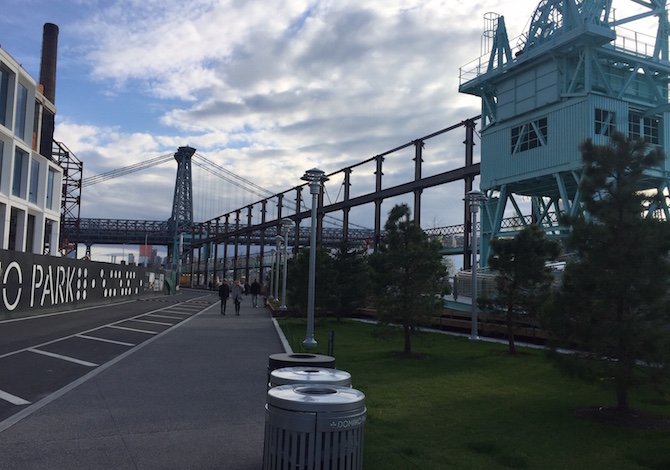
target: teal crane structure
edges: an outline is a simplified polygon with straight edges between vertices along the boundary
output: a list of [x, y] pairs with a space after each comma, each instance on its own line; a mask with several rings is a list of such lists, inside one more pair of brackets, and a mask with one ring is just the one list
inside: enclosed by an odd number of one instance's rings
[[[482, 206], [480, 264], [486, 266], [491, 238], [515, 236], [526, 224], [541, 224], [548, 237], [564, 240], [568, 234], [568, 228], [561, 225], [559, 214], [577, 215], [581, 210], [579, 185], [582, 165], [579, 145], [588, 138], [598, 145], [606, 144], [613, 130], [644, 139], [650, 146], [659, 146], [668, 156], [670, 148], [670, 106], [668, 100], [670, 65], [668, 53], [668, 18], [665, 0], [633, 0], [627, 2], [629, 15], [617, 19], [611, 0], [541, 0], [532, 16], [529, 28], [514, 45], [510, 44], [503, 15], [485, 14], [485, 39], [490, 48], [482, 57], [461, 68], [459, 92], [481, 97], [481, 165], [480, 188], [486, 198]], [[650, 212], [670, 220], [667, 197], [670, 184], [670, 162], [667, 157], [662, 167], [648, 170], [644, 190], [655, 190], [666, 195], [662, 207], [651, 208]], [[628, 29], [642, 24], [645, 28], [642, 33]]]

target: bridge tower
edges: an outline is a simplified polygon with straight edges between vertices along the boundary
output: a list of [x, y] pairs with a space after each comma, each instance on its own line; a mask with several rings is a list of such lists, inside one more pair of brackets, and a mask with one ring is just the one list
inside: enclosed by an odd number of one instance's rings
[[176, 180], [173, 201], [172, 213], [168, 223], [169, 229], [173, 236], [174, 242], [171, 252], [171, 258], [174, 264], [178, 264], [178, 258], [180, 254], [180, 250], [178, 245], [185, 235], [190, 237], [193, 227], [193, 210], [192, 185], [191, 158], [197, 149], [187, 146], [179, 147], [174, 157], [178, 164]]
[[[481, 264], [486, 265], [489, 254], [489, 242], [492, 238], [513, 236], [528, 223], [541, 224], [548, 237], [564, 239], [569, 232], [559, 221], [559, 214], [577, 215], [581, 209], [579, 187], [582, 163], [578, 146], [589, 137], [598, 145], [608, 144], [610, 132], [616, 131], [645, 140], [649, 145], [660, 147], [668, 156], [670, 147], [670, 106], [668, 102], [668, 81], [670, 77], [670, 65], [668, 53], [668, 18], [665, 0], [627, 1], [636, 12], [625, 18], [615, 18], [611, 0], [541, 0], [532, 16], [529, 29], [512, 49], [508, 37], [503, 16], [487, 13], [484, 19], [490, 23], [487, 32], [491, 48], [483, 57], [461, 68], [459, 91], [480, 97], [482, 102], [481, 190], [488, 196], [482, 211], [481, 238]], [[669, 220], [667, 197], [670, 181], [670, 164], [667, 157], [663, 166], [649, 171], [645, 189], [657, 190], [667, 195], [662, 211]], [[644, 35], [621, 26], [639, 24], [647, 21]]]
[[170, 226], [175, 236], [184, 233], [191, 233], [193, 225], [192, 175], [191, 168], [191, 158], [197, 149], [186, 146], [184, 147], [179, 147], [174, 157], [178, 164], [174, 195], [173, 200], [172, 214], [169, 220]]

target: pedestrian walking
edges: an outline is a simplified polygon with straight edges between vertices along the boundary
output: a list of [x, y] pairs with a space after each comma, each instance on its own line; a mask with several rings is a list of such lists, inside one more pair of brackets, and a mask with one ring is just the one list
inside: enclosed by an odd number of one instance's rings
[[230, 294], [230, 288], [227, 282], [227, 279], [223, 279], [223, 282], [219, 288], [219, 295], [221, 302], [221, 315], [225, 315], [226, 309], [227, 300]]
[[261, 285], [259, 284], [257, 279], [254, 279], [253, 283], [252, 283], [250, 288], [252, 297], [252, 305], [254, 308], [258, 308], [258, 297], [261, 291]]
[[231, 292], [235, 308], [235, 315], [239, 315], [240, 309], [240, 305], [243, 299], [244, 290], [239, 280], [236, 280]]

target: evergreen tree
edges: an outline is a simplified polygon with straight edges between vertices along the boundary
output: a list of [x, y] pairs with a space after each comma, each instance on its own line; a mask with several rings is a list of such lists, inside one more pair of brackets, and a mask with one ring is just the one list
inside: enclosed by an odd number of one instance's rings
[[[316, 255], [315, 284], [315, 315], [319, 313], [324, 315], [328, 312], [335, 312], [339, 311], [338, 274], [334, 262], [327, 249], [320, 245], [318, 245]], [[303, 312], [307, 312], [309, 277], [309, 248], [305, 248], [299, 252], [297, 256], [289, 261], [287, 279], [287, 296], [291, 306]]]
[[561, 248], [558, 242], [546, 239], [543, 230], [537, 225], [529, 225], [513, 238], [498, 238], [491, 241], [491, 254], [489, 258], [489, 267], [497, 273], [495, 279], [496, 293], [486, 306], [494, 312], [503, 312], [506, 318], [506, 324], [509, 347], [509, 353], [514, 356], [516, 352], [513, 328], [516, 316], [534, 317], [543, 301], [546, 300], [553, 278], [552, 269], [546, 266], [547, 261], [555, 260], [560, 253]]
[[[665, 160], [661, 150], [647, 151], [644, 142], [614, 132], [609, 146], [596, 146], [589, 139], [580, 146], [584, 168], [580, 185], [585, 215], [567, 220], [572, 229], [569, 246], [577, 254], [577, 260], [567, 265], [554, 308], [550, 309], [544, 319], [544, 325], [560, 339], [558, 345], [577, 349], [577, 354], [567, 356], [553, 355], [558, 362], [591, 377], [611, 377], [616, 390], [618, 411], [629, 413], [629, 391], [637, 376], [667, 371], [670, 357], [670, 306], [668, 300], [670, 281], [670, 265], [667, 257], [670, 247], [670, 233], [667, 222], [650, 217], [649, 206], [658, 202], [658, 196], [645, 191], [645, 171], [659, 166]], [[647, 367], [637, 367], [642, 361]]]
[[337, 273], [338, 308], [335, 312], [338, 320], [343, 316], [351, 315], [356, 309], [365, 305], [368, 288], [368, 269], [363, 250], [353, 248], [348, 244], [342, 243], [335, 255], [334, 262], [334, 266]]
[[371, 270], [371, 281], [375, 306], [381, 321], [398, 322], [402, 324], [404, 337], [404, 354], [411, 355], [411, 332], [419, 324], [421, 319], [437, 312], [442, 307], [442, 300], [439, 296], [442, 287], [440, 283], [445, 271], [439, 251], [442, 245], [436, 241], [430, 241], [424, 231], [410, 219], [410, 210], [405, 203], [392, 208], [385, 226], [385, 237], [378, 253], [371, 255], [368, 260]]

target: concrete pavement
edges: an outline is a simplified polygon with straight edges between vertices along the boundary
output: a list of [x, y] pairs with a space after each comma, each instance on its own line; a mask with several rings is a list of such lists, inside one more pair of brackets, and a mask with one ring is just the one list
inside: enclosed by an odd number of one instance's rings
[[236, 317], [229, 300], [227, 316], [220, 316], [216, 294], [212, 293], [212, 304], [196, 315], [83, 377], [72, 385], [32, 406], [25, 417], [0, 433], [0, 468], [5, 470], [112, 469], [126, 470], [203, 469], [259, 470], [262, 465], [268, 356], [286, 350], [269, 313], [265, 308], [252, 309], [249, 295], [242, 304], [241, 315]]

